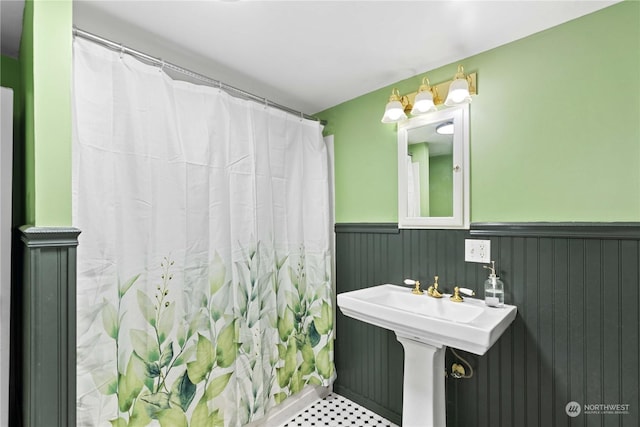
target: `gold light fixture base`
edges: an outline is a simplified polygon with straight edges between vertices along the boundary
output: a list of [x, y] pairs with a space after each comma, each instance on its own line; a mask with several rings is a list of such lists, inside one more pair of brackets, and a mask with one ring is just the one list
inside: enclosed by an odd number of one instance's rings
[[[434, 103], [436, 106], [444, 104], [444, 100], [446, 100], [450, 86], [454, 79], [451, 80], [433, 85], [431, 87]], [[399, 97], [404, 109], [407, 114], [412, 110], [416, 95], [419, 92], [417, 91]], [[469, 86], [469, 91], [470, 95], [477, 95], [477, 73], [474, 72], [466, 76]]]

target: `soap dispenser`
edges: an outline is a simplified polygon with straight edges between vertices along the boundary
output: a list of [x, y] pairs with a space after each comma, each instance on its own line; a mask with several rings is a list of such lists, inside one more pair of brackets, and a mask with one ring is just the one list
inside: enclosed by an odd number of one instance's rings
[[491, 270], [488, 279], [484, 282], [485, 296], [485, 302], [487, 306], [496, 307], [503, 307], [504, 303], [504, 284], [496, 274], [495, 265], [495, 261], [491, 261], [492, 266], [483, 266], [483, 268]]

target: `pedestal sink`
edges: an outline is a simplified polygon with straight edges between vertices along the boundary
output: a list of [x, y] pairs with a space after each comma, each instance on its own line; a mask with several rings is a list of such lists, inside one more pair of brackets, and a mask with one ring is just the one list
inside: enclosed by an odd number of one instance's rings
[[405, 356], [403, 388], [403, 410], [402, 427], [442, 427], [446, 425], [445, 400], [444, 354], [447, 346], [482, 355], [494, 344], [515, 318], [517, 310], [516, 306], [506, 305], [500, 309], [486, 306], [483, 300], [466, 297], [463, 302], [450, 302], [448, 294], [438, 300], [427, 295], [415, 295], [406, 287], [386, 284], [339, 294], [337, 298], [337, 304], [344, 315], [387, 329], [394, 331], [399, 342], [403, 345]]

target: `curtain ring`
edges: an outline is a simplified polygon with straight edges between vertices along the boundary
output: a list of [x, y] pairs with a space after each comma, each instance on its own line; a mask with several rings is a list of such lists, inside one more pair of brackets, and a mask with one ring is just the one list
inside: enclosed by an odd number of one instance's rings
[[269, 100], [266, 98], [264, 98], [264, 107], [266, 110], [269, 106]]
[[119, 44], [119, 56], [122, 61], [123, 58], [125, 53], [125, 49], [123, 45], [121, 44]]
[[162, 72], [165, 66], [165, 61], [161, 59], [161, 63], [160, 66], [159, 71]]

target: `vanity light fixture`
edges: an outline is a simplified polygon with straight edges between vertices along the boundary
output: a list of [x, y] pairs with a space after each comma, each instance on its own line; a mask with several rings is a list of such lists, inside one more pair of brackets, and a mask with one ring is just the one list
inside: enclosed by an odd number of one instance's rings
[[[436, 110], [433, 91], [434, 91], [429, 84], [429, 81], [427, 77], [424, 77], [416, 95], [414, 100], [413, 107], [411, 111], [412, 115], [424, 114]], [[437, 89], [435, 89], [436, 95], [435, 93], [437, 99]]]
[[394, 88], [386, 106], [384, 114], [382, 118], [382, 123], [393, 123], [398, 122], [407, 118], [407, 116], [405, 112], [405, 108], [408, 104], [408, 99], [405, 95], [401, 97], [397, 88]]
[[[382, 123], [396, 123], [405, 120], [409, 112], [413, 115], [425, 114], [436, 110], [438, 106], [443, 104], [447, 106], [466, 104], [471, 102], [471, 95], [477, 94], [476, 85], [476, 73], [465, 75], [462, 65], [458, 65], [457, 72], [452, 80], [431, 86], [427, 77], [424, 77], [418, 91], [405, 95], [400, 95], [399, 90], [394, 88], [386, 106], [384, 114], [382, 118]], [[446, 98], [444, 102], [440, 96], [441, 92]]]
[[440, 124], [436, 128], [436, 133], [443, 135], [453, 135], [454, 133], [454, 123], [451, 121]]
[[470, 82], [468, 76], [464, 76], [464, 70], [462, 65], [458, 65], [457, 72], [449, 88], [449, 92], [445, 101], [445, 106], [450, 106], [471, 103], [470, 88]]

